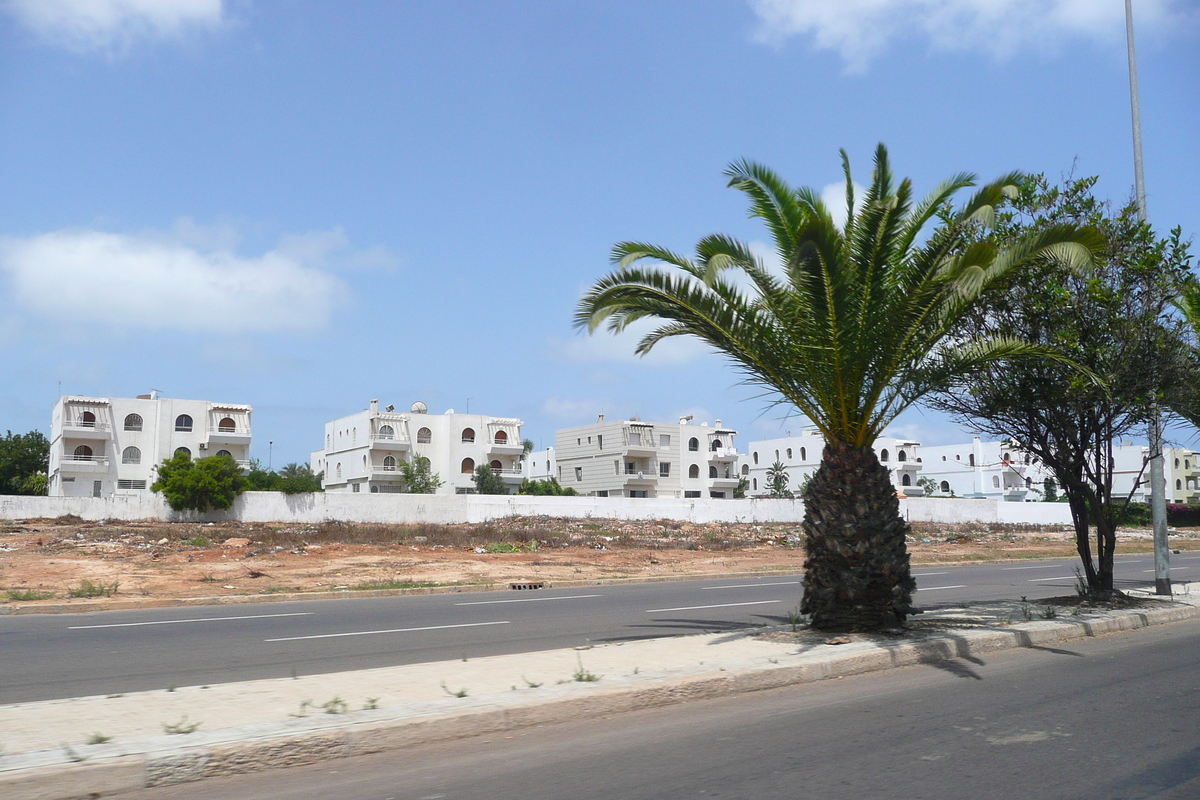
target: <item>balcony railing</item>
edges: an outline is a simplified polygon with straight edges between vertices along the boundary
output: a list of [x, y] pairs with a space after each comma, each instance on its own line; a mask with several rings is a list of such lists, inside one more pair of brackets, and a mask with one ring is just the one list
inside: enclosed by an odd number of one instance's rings
[[64, 427], [73, 428], [80, 428], [101, 431], [105, 431], [109, 429], [108, 422], [101, 420], [88, 421], [86, 420], [75, 419], [73, 420], [68, 420], [64, 423]]
[[518, 467], [514, 468], [491, 468], [491, 474], [504, 477], [518, 477], [523, 476], [523, 470]]
[[[240, 435], [250, 436], [250, 432], [248, 428], [239, 428], [235, 426], [209, 426], [207, 430], [209, 434]], [[176, 430], [191, 430], [186, 428], [176, 428]]]

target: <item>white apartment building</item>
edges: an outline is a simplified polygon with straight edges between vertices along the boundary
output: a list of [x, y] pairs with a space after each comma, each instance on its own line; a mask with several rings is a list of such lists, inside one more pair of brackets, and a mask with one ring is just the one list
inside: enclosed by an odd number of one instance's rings
[[[749, 479], [748, 496], [760, 497], [769, 495], [767, 472], [776, 461], [785, 467], [788, 477], [788, 487], [797, 497], [806, 482], [816, 471], [820, 464], [825, 443], [823, 435], [816, 428], [806, 428], [799, 435], [751, 442], [739, 460], [738, 469], [741, 475]], [[917, 456], [918, 442], [887, 437], [879, 437], [872, 446], [881, 463], [888, 468], [891, 483], [901, 494], [913, 491], [922, 468], [921, 459]]]
[[[1113, 475], [1112, 496], [1123, 501], [1133, 491], [1132, 502], [1148, 502], [1150, 497], [1150, 470], [1146, 460], [1150, 454], [1147, 446], [1126, 442], [1113, 448]], [[1184, 448], [1164, 447], [1163, 452], [1168, 504], [1200, 504], [1200, 464], [1196, 452]]]
[[956, 496], [970, 498], [985, 498], [1016, 502], [1039, 499], [1045, 477], [1049, 475], [1039, 461], [1010, 441], [984, 442], [976, 435], [970, 443], [922, 447], [923, 471], [922, 476], [933, 480], [937, 486], [932, 495]]
[[[595, 424], [557, 430], [552, 454], [532, 454], [535, 464], [548, 463], [561, 486], [575, 489], [580, 495], [621, 497], [732, 498], [739, 482], [736, 465], [738, 455], [734, 442], [736, 431], [723, 427], [719, 419], [711, 428], [706, 422], [695, 426], [687, 416], [676, 423], [644, 422], [636, 418], [608, 421], [600, 414]], [[540, 465], [535, 474], [542, 474]]]
[[156, 392], [134, 398], [100, 398], [64, 395], [54, 406], [51, 424], [48, 495], [105, 497], [115, 494], [148, 492], [156, 477], [155, 467], [178, 452], [185, 452], [194, 458], [222, 454], [230, 456], [246, 469], [249, 464], [252, 406], [166, 398]]
[[543, 450], [530, 452], [526, 457], [522, 465], [523, 469], [523, 476], [531, 480], [544, 481], [558, 477], [557, 466], [554, 447], [550, 447]]
[[473, 493], [475, 489], [473, 475], [478, 464], [488, 464], [515, 492], [523, 478], [521, 458], [524, 451], [521, 436], [522, 420], [477, 414], [460, 414], [451, 409], [442, 414], [429, 414], [424, 402], [413, 403], [408, 413], [396, 412], [391, 405], [380, 411], [377, 400], [371, 400], [368, 409], [325, 423], [324, 448], [311, 453], [311, 468], [316, 473], [324, 472], [323, 486], [327, 492], [362, 492], [383, 493], [404, 491], [400, 465], [418, 456], [429, 458], [431, 470], [444, 481], [437, 494]]

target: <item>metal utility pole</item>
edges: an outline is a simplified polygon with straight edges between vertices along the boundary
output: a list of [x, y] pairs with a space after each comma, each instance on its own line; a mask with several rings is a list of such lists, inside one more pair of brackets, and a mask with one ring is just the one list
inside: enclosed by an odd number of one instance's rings
[[[1156, 595], [1171, 595], [1171, 590], [1166, 511], [1166, 483], [1164, 471], [1162, 415], [1156, 402], [1152, 407], [1148, 435], [1150, 455], [1150, 479], [1154, 550], [1155, 580]], [[1133, 22], [1132, 0], [1125, 0], [1125, 5], [1133, 138], [1136, 199], [1140, 220], [1146, 223], [1147, 217], [1142, 152], [1141, 132]]]

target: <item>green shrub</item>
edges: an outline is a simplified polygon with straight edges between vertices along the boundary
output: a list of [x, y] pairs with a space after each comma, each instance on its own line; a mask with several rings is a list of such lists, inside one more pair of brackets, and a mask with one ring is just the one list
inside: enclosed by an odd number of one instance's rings
[[217, 455], [193, 461], [187, 453], [180, 452], [157, 467], [158, 478], [151, 487], [152, 491], [163, 494], [173, 510], [193, 510], [202, 512], [214, 509], [228, 509], [236, 497], [249, 488], [250, 484], [235, 461], [227, 455]]

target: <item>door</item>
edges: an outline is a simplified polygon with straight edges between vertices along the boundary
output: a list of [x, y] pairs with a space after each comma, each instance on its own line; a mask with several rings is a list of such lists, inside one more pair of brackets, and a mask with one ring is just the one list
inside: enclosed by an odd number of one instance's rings
[[98, 480], [93, 481], [93, 491], [92, 495], [95, 499], [101, 497], [102, 485], [102, 481]]

